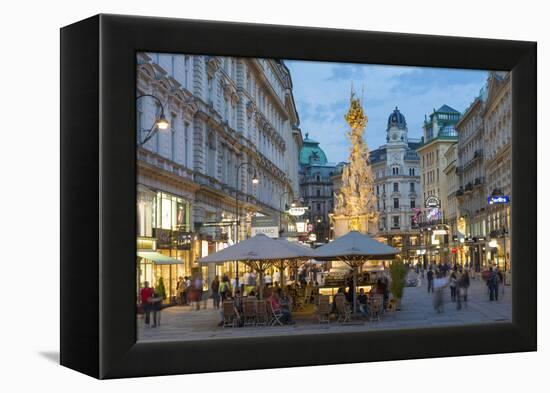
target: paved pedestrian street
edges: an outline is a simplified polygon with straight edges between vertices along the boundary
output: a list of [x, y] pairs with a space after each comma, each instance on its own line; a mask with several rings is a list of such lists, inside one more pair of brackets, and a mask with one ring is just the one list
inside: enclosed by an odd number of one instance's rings
[[256, 327], [224, 328], [217, 326], [221, 319], [219, 311], [212, 309], [211, 301], [208, 302], [208, 308], [193, 312], [189, 306], [177, 306], [163, 309], [160, 326], [156, 328], [144, 327], [142, 316], [138, 316], [138, 339], [145, 341], [184, 340], [197, 340], [273, 336], [295, 334], [342, 333], [385, 329], [417, 328], [492, 323], [505, 323], [511, 321], [511, 286], [506, 286], [502, 293], [502, 285], [499, 289], [499, 300], [490, 303], [485, 283], [478, 278], [471, 281], [467, 305], [460, 310], [456, 310], [456, 304], [451, 302], [449, 288], [445, 290], [444, 312], [438, 314], [433, 307], [432, 293], [427, 293], [426, 282], [422, 279], [417, 287], [405, 288], [401, 311], [390, 311], [383, 314], [380, 321], [353, 320], [349, 323], [341, 324], [332, 319], [330, 324], [318, 325], [312, 304], [305, 312], [293, 313], [296, 324], [282, 327]]

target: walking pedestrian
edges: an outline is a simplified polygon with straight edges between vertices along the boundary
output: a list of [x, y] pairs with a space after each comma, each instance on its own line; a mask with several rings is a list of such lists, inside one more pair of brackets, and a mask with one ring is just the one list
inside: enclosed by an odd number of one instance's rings
[[494, 271], [492, 267], [490, 267], [489, 272], [489, 276], [487, 280], [487, 285], [489, 289], [489, 295], [490, 301], [498, 301], [498, 290], [499, 282], [498, 275], [496, 271]]
[[220, 307], [220, 295], [219, 290], [220, 284], [219, 277], [217, 274], [211, 284], [211, 296], [213, 300], [213, 305], [214, 309], [219, 309]]
[[176, 286], [177, 302], [180, 306], [184, 304], [184, 298], [183, 293], [184, 295], [185, 282], [183, 277], [181, 275], [178, 279], [177, 285]]
[[150, 314], [152, 310], [152, 304], [151, 300], [153, 296], [154, 292], [153, 288], [149, 287], [149, 282], [145, 280], [143, 287], [140, 291], [140, 298], [142, 307], [145, 314], [145, 326], [148, 327], [150, 326]]
[[434, 291], [433, 281], [434, 279], [434, 273], [431, 267], [430, 267], [427, 273], [428, 293], [431, 292], [433, 293]]
[[470, 279], [468, 271], [465, 269], [462, 274], [459, 280], [458, 284], [460, 292], [459, 294], [459, 298], [462, 297], [465, 307], [467, 307], [468, 295], [468, 291], [470, 284]]
[[152, 297], [150, 298], [153, 321], [153, 325], [150, 327], [155, 328], [160, 325], [161, 315], [161, 311], [163, 298], [158, 292], [154, 290]]
[[457, 280], [456, 273], [453, 271], [450, 276], [449, 280], [449, 284], [451, 296], [451, 301], [454, 302], [456, 301], [457, 295]]
[[441, 313], [444, 312], [444, 305], [443, 292], [448, 283], [447, 279], [444, 277], [442, 272], [438, 272], [433, 284], [435, 290], [434, 293], [434, 308], [437, 313]]

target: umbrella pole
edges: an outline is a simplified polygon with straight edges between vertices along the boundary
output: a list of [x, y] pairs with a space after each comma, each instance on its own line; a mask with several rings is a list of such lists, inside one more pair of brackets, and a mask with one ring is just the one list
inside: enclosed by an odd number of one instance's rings
[[353, 271], [353, 311], [356, 316], [357, 298], [357, 290], [356, 292], [357, 284], [357, 266], [354, 266]]

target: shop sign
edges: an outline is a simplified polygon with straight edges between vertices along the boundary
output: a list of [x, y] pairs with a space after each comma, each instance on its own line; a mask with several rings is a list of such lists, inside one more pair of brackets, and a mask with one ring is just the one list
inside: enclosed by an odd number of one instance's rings
[[307, 209], [307, 207], [292, 207], [286, 212], [290, 215], [295, 216], [300, 216], [304, 215]]
[[442, 207], [441, 206], [441, 204], [439, 198], [435, 196], [430, 196], [425, 199], [425, 207], [429, 209], [438, 208]]
[[488, 203], [489, 205], [498, 204], [508, 204], [509, 202], [509, 196], [507, 195], [502, 195], [498, 196], [489, 196], [488, 199]]
[[310, 234], [308, 238], [310, 240], [308, 241], [315, 242], [317, 239], [317, 237], [315, 233], [311, 233], [313, 234]]
[[310, 222], [307, 226], [307, 231], [309, 232], [313, 231], [313, 224], [311, 223]]
[[436, 235], [447, 235], [448, 233], [448, 231], [443, 229], [435, 229], [434, 231], [433, 229], [433, 234]]
[[171, 248], [172, 244], [171, 245], [172, 239], [172, 235], [170, 230], [155, 228], [157, 243], [157, 248], [163, 248], [161, 249]]
[[307, 223], [304, 221], [297, 221], [296, 224], [296, 231], [299, 233], [303, 233], [307, 231]]
[[251, 235], [254, 236], [258, 234], [263, 234], [269, 237], [273, 238], [277, 238], [279, 235], [279, 228], [278, 223], [276, 218], [268, 216], [252, 216], [252, 222]]

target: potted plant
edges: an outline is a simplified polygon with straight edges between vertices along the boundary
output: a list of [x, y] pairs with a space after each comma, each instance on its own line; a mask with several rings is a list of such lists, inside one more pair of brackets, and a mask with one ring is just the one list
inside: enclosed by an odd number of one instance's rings
[[407, 273], [407, 268], [404, 263], [400, 260], [394, 260], [389, 268], [392, 281], [391, 282], [390, 289], [395, 300], [395, 309], [400, 311], [401, 307], [401, 300], [403, 295], [405, 284], [405, 280]]
[[157, 296], [162, 298], [162, 300], [163, 302], [166, 298], [166, 289], [164, 283], [164, 281], [162, 277], [160, 277], [157, 283], [155, 290]]

